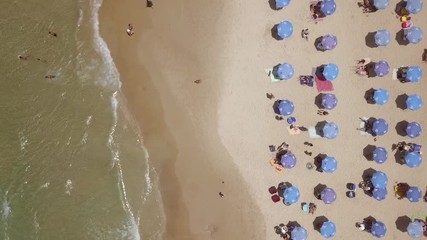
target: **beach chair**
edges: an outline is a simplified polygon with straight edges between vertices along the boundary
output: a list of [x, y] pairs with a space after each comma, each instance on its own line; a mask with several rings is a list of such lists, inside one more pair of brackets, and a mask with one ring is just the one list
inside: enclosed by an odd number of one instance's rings
[[300, 75], [299, 78], [300, 84], [303, 85], [310, 86], [308, 87], [313, 87], [314, 85], [314, 80], [313, 76], [309, 76], [311, 75], [306, 76]]
[[395, 69], [395, 67], [392, 71], [392, 80], [398, 80], [398, 69]]
[[305, 212], [308, 213], [309, 211], [309, 204], [305, 203], [302, 205], [302, 209], [304, 213]]
[[271, 186], [269, 189], [270, 194], [274, 194], [277, 193], [277, 188], [275, 186]]
[[275, 203], [279, 202], [280, 201], [280, 197], [279, 196], [275, 194], [276, 195], [271, 196], [272, 201]]

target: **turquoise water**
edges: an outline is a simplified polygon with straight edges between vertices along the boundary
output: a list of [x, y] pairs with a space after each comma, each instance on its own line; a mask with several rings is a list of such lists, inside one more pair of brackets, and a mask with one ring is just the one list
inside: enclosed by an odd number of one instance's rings
[[[83, 1], [73, 0], [17, 0], [0, 2], [0, 21], [2, 52], [0, 74], [1, 103], [0, 110], [1, 133], [0, 138], [0, 239], [161, 239], [164, 219], [160, 195], [157, 189], [157, 174], [149, 164], [149, 157], [143, 145], [142, 137], [122, 103], [119, 75], [109, 54], [108, 48], [99, 36], [97, 13], [102, 1], [98, 0]], [[55, 32], [57, 37], [50, 35], [49, 31]], [[23, 56], [26, 60], [18, 59], [18, 55]], [[47, 74], [55, 77], [46, 78]]]

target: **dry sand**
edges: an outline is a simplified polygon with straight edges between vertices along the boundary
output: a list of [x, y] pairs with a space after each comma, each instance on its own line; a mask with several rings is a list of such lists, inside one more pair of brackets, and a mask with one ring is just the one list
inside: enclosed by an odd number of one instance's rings
[[[392, 80], [391, 73], [382, 78], [360, 78], [351, 70], [358, 58], [369, 57], [374, 61], [387, 60], [392, 68], [409, 65], [420, 65], [427, 74], [427, 64], [420, 59], [426, 40], [416, 45], [401, 46], [393, 39], [401, 24], [393, 10], [398, 1], [392, 1], [386, 10], [365, 15], [355, 2], [337, 1], [337, 12], [317, 24], [309, 20], [309, 1], [293, 1], [285, 10], [273, 11], [267, 1], [201, 1], [155, 2], [154, 9], [146, 9], [141, 1], [126, 0], [117, 4], [106, 0], [103, 7], [101, 27], [121, 74], [123, 90], [131, 109], [140, 123], [151, 158], [155, 160], [160, 173], [168, 221], [166, 239], [209, 239], [206, 229], [212, 230], [214, 239], [278, 239], [273, 226], [295, 220], [309, 231], [309, 239], [323, 239], [312, 225], [316, 217], [324, 216], [337, 224], [336, 239], [357, 239], [372, 238], [368, 233], [358, 231], [353, 224], [370, 215], [386, 223], [388, 231], [385, 239], [408, 239], [407, 233], [399, 230], [396, 221], [400, 216], [427, 215], [426, 203], [410, 203], [407, 199], [397, 200], [393, 195], [393, 184], [398, 181], [417, 186], [425, 191], [427, 166], [425, 162], [414, 170], [396, 163], [390, 146], [402, 140], [410, 141], [408, 137], [400, 136], [394, 127], [402, 120], [416, 121], [426, 127], [425, 107], [417, 111], [397, 109], [395, 98], [404, 93], [418, 93], [426, 100], [425, 76], [419, 83], [402, 83]], [[316, 116], [317, 106], [313, 103], [318, 93], [316, 89], [298, 85], [297, 76], [311, 73], [313, 68], [326, 63], [337, 63], [340, 69], [338, 79], [333, 82], [339, 104], [327, 117]], [[309, 138], [307, 133], [290, 136], [286, 130], [286, 122], [274, 120], [273, 102], [264, 95], [271, 92], [277, 97], [292, 100], [296, 108], [294, 114], [299, 124], [308, 127], [324, 120], [336, 122], [340, 128], [339, 136], [333, 140]], [[383, 171], [389, 175], [388, 198], [380, 202], [365, 195], [358, 188], [356, 199], [345, 198], [346, 182], [360, 182], [364, 170], [369, 168]], [[299, 160], [296, 167], [278, 175], [268, 163], [273, 154], [269, 152], [268, 145], [277, 144], [287, 141]], [[268, 187], [287, 181], [299, 187], [301, 195], [300, 203], [290, 206], [271, 202]], [[389, 123], [389, 132], [374, 143], [373, 137], [360, 135], [356, 129], [359, 125], [359, 117], [384, 117]], [[338, 169], [332, 174], [321, 173], [304, 168], [319, 153], [335, 156], [338, 161]], [[263, 70], [283, 62], [292, 63], [296, 75], [290, 80], [272, 84]], [[388, 29], [393, 37], [388, 47], [370, 48], [365, 43], [366, 34], [384, 28]], [[390, 101], [384, 106], [366, 104], [365, 91], [379, 86], [390, 91]], [[381, 166], [363, 157], [363, 150], [368, 144], [387, 148], [389, 160]], [[313, 196], [313, 189], [319, 182], [333, 188], [338, 194], [336, 202], [327, 206]], [[289, 39], [278, 41], [271, 37], [271, 27], [283, 20], [292, 21], [295, 33]], [[328, 33], [338, 36], [338, 47], [332, 51], [320, 52], [313, 47], [315, 38]], [[427, 30], [426, 8], [411, 17], [415, 25]], [[314, 215], [304, 214], [299, 207], [301, 202], [315, 202], [319, 207]], [[124, 32], [128, 23], [134, 23], [136, 34], [130, 38]], [[304, 28], [310, 28], [309, 42], [301, 39], [299, 33]], [[425, 134], [412, 141], [425, 146]], [[312, 141], [314, 148], [304, 147], [303, 141]], [[313, 151], [313, 157], [305, 156], [304, 150]], [[218, 198], [218, 191], [224, 191], [224, 199]], [[201, 84], [193, 83], [200, 78]]]

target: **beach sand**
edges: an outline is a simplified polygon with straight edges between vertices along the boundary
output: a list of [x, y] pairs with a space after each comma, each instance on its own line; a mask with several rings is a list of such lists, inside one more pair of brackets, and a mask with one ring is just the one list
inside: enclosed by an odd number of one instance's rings
[[[147, 9], [141, 1], [126, 0], [119, 4], [105, 0], [101, 15], [101, 28], [121, 75], [123, 90], [131, 110], [140, 124], [150, 156], [159, 171], [167, 218], [166, 239], [207, 239], [210, 231], [214, 239], [280, 239], [273, 226], [295, 220], [309, 231], [309, 239], [323, 239], [315, 229], [313, 222], [323, 216], [336, 223], [337, 229], [336, 239], [357, 239], [370, 238], [369, 233], [357, 231], [355, 223], [371, 216], [385, 223], [388, 229], [386, 239], [403, 239], [410, 238], [401, 229], [405, 226], [397, 219], [402, 216], [427, 215], [425, 203], [410, 203], [407, 199], [397, 200], [393, 195], [394, 182], [405, 182], [425, 190], [427, 165], [412, 169], [396, 163], [391, 144], [404, 140], [425, 145], [425, 134], [413, 140], [399, 134], [395, 127], [401, 120], [416, 121], [425, 126], [425, 106], [417, 111], [399, 109], [395, 100], [399, 95], [416, 93], [426, 99], [425, 77], [418, 83], [401, 83], [392, 79], [391, 71], [386, 77], [362, 78], [354, 74], [353, 67], [358, 59], [369, 57], [374, 61], [387, 60], [391, 69], [409, 65], [419, 65], [427, 73], [427, 64], [420, 60], [426, 40], [416, 45], [399, 45], [395, 37], [401, 25], [393, 10], [398, 1], [392, 1], [386, 10], [365, 15], [355, 2], [337, 1], [337, 12], [316, 24], [309, 19], [309, 1], [293, 1], [285, 10], [273, 11], [267, 1], [216, 1], [154, 2], [154, 9]], [[318, 116], [315, 100], [318, 93], [315, 87], [299, 86], [297, 76], [311, 74], [313, 68], [325, 63], [336, 63], [340, 69], [339, 77], [333, 83], [339, 105], [326, 116]], [[340, 132], [336, 139], [310, 139], [307, 132], [291, 136], [287, 131], [285, 121], [276, 121], [272, 106], [274, 101], [267, 99], [266, 93], [272, 93], [279, 99], [289, 99], [295, 103], [295, 116], [299, 125], [310, 127], [323, 120], [337, 122]], [[388, 198], [381, 202], [367, 196], [358, 188], [356, 198], [350, 199], [345, 196], [346, 183], [360, 183], [364, 171], [370, 168], [388, 173]], [[275, 155], [267, 148], [271, 144], [278, 145], [285, 140], [298, 160], [296, 167], [278, 175], [268, 162]], [[301, 198], [297, 204], [286, 206], [271, 201], [268, 188], [281, 182], [289, 182], [300, 188]], [[389, 124], [389, 133], [375, 141], [373, 137], [360, 135], [357, 129], [363, 116], [384, 118]], [[333, 174], [319, 173], [304, 166], [320, 153], [334, 156], [338, 161], [338, 168]], [[283, 62], [291, 63], [296, 71], [292, 80], [272, 83], [263, 70]], [[370, 48], [365, 41], [366, 34], [386, 27], [393, 39], [387, 47]], [[381, 87], [390, 91], [390, 101], [384, 106], [368, 104], [364, 98], [366, 90]], [[363, 153], [366, 145], [383, 146], [389, 151], [388, 161], [380, 165], [366, 159]], [[313, 196], [313, 188], [320, 183], [336, 189], [337, 199], [332, 205], [325, 205]], [[288, 39], [279, 42], [272, 37], [271, 28], [282, 20], [292, 21], [295, 33]], [[337, 35], [338, 45], [333, 51], [319, 52], [314, 47], [314, 39], [328, 33]], [[415, 25], [427, 30], [426, 8], [411, 18]], [[318, 209], [314, 215], [303, 213], [300, 207], [302, 202], [315, 202]], [[135, 26], [136, 35], [129, 37], [124, 33], [128, 22]], [[303, 40], [299, 34], [303, 28], [310, 28], [309, 41]], [[303, 141], [313, 142], [313, 147], [305, 147]], [[305, 149], [314, 153], [311, 157], [304, 154]], [[224, 199], [218, 196], [219, 190], [225, 194]], [[200, 78], [200, 84], [193, 83]]]

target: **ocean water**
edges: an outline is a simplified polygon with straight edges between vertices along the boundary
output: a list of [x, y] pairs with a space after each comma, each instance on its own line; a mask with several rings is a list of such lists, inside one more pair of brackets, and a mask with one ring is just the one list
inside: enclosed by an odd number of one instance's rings
[[[0, 73], [0, 239], [160, 239], [164, 230], [164, 217], [156, 172], [150, 165], [149, 156], [143, 144], [143, 139], [138, 128], [124, 106], [124, 100], [120, 92], [120, 78], [107, 46], [99, 34], [98, 10], [103, 0], [2, 0], [0, 4], [0, 40], [1, 44]], [[57, 37], [50, 35], [48, 31], [55, 32]], [[27, 59], [19, 59], [18, 54]]]

